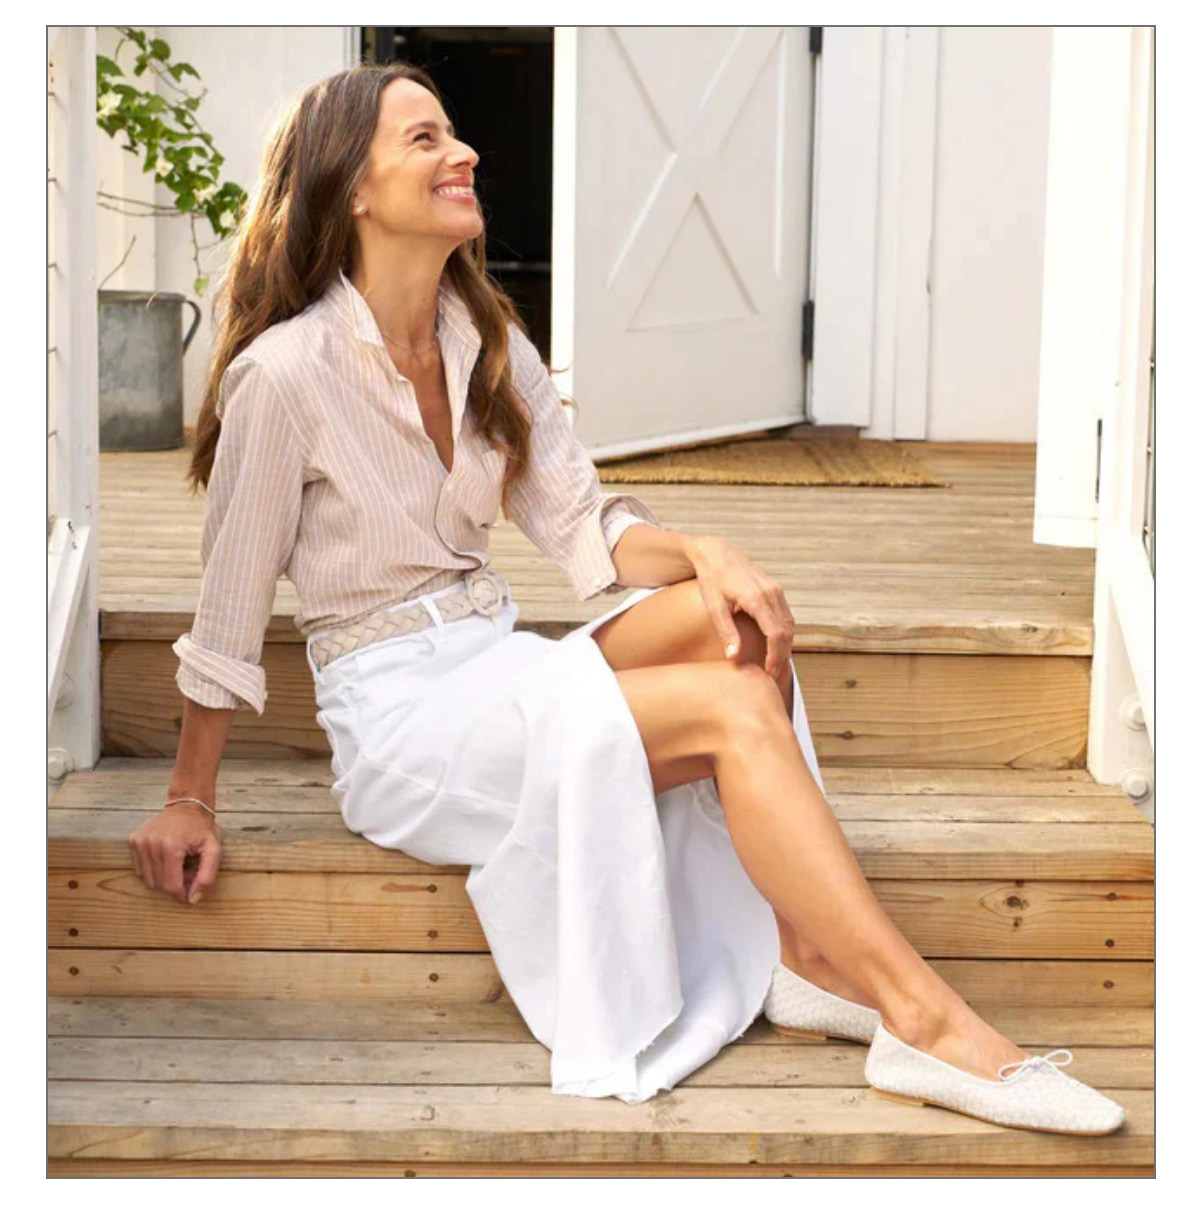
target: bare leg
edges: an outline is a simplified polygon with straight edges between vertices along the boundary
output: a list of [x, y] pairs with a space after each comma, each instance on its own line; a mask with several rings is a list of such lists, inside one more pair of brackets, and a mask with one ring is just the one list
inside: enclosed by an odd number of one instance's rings
[[870, 1007], [875, 1005], [873, 997], [846, 977], [822, 954], [816, 943], [796, 928], [776, 908], [775, 915], [780, 935], [782, 963], [802, 978], [835, 995]]
[[[711, 619], [693, 579], [668, 587], [598, 627], [592, 636], [614, 670], [712, 660], [732, 670], [748, 662], [765, 668], [766, 642], [758, 623], [747, 613], [735, 612], [734, 619], [740, 638], [739, 654], [733, 659], [725, 659]], [[835, 968], [809, 936], [776, 909], [775, 914], [780, 936], [782, 963], [807, 981], [839, 996], [871, 1007], [873, 999]], [[790, 723], [794, 712], [791, 668], [775, 678]], [[674, 781], [683, 782], [688, 777], [682, 773]]]
[[887, 1027], [903, 1040], [961, 1068], [991, 1079], [998, 1066], [1025, 1056], [1021, 1049], [982, 1020], [910, 945], [874, 896], [834, 815], [808, 769], [777, 686], [753, 663], [732, 668], [720, 662], [635, 669], [617, 674], [645, 744], [657, 791], [708, 773], [715, 777], [733, 844], [751, 880], [775, 910], [782, 925], [801, 930], [806, 941], [881, 1014]]
[[716, 778], [733, 843], [756, 886], [791, 925], [803, 927], [815, 946], [841, 974], [873, 999], [887, 1026], [904, 1041], [990, 1079], [998, 1066], [1024, 1056], [1019, 1047], [985, 1023], [909, 944], [875, 897], [834, 815], [808, 769], [772, 683], [756, 682], [764, 696], [750, 699], [746, 722], [735, 728], [716, 757]]

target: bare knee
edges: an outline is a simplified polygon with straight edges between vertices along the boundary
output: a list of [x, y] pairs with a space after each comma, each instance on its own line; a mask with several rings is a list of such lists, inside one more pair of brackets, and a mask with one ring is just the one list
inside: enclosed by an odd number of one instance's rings
[[751, 661], [738, 662], [726, 675], [721, 693], [719, 714], [723, 738], [728, 743], [744, 743], [752, 745], [763, 738], [776, 735], [783, 729], [791, 730], [782, 693], [775, 681], [759, 664]]

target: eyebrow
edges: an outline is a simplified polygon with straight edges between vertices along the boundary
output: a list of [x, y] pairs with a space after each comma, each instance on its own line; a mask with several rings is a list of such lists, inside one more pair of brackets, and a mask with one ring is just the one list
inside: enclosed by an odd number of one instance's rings
[[[406, 135], [420, 129], [430, 129], [436, 131], [440, 129], [440, 124], [432, 120], [422, 120], [409, 125], [405, 130], [404, 134]], [[452, 123], [448, 123], [446, 127], [447, 134], [453, 137], [457, 136]]]

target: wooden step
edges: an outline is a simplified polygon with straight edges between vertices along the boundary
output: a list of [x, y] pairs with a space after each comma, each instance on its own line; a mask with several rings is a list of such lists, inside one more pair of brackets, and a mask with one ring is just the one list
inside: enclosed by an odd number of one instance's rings
[[[161, 892], [148, 890], [132, 872], [127, 837], [162, 800], [164, 768], [150, 763], [114, 765], [105, 760], [95, 772], [71, 774], [55, 797], [49, 813], [49, 946], [73, 950], [198, 948], [259, 950], [484, 952], [488, 946], [465, 889], [467, 868], [428, 864], [376, 846], [346, 830], [323, 778], [282, 763], [225, 763], [218, 799], [225, 839], [219, 880], [200, 906], [187, 908]], [[1032, 785], [1037, 795], [979, 793], [985, 776], [943, 772], [929, 783], [924, 772], [893, 769], [868, 784], [875, 791], [842, 791], [843, 772], [832, 770], [827, 779], [830, 801], [877, 895], [907, 937], [925, 957], [1145, 961], [1153, 955], [1153, 831], [1124, 797], [1075, 775]]]
[[[815, 651], [793, 655], [819, 762], [823, 765], [1010, 767], [1052, 769], [1082, 768], [1085, 760], [1091, 658], [1075, 656], [908, 655]], [[114, 756], [175, 757], [183, 703], [174, 678], [178, 664], [167, 637], [157, 641], [116, 637], [103, 625], [101, 650], [102, 752]], [[247, 709], [235, 714], [225, 753], [230, 758], [304, 758], [329, 756], [328, 740], [315, 719], [317, 705], [301, 642], [267, 642], [262, 653], [270, 699], [262, 718]], [[173, 640], [188, 625], [168, 633]]]
[[[725, 537], [781, 584], [795, 617], [794, 658], [822, 764], [1077, 768], [1085, 765], [1092, 628], [1093, 551], [1038, 545], [1032, 539], [1035, 446], [905, 441], [905, 448], [947, 487], [806, 487], [662, 484], [604, 484], [643, 497], [671, 530]], [[169, 645], [192, 625], [200, 586], [199, 544], [205, 501], [185, 492], [186, 452], [101, 455], [101, 607], [103, 751], [112, 755], [174, 757], [183, 701], [173, 679], [178, 663]], [[280, 581], [263, 653], [270, 695], [264, 717], [245, 710], [235, 716], [226, 749], [227, 757], [323, 757], [329, 744], [316, 722], [312, 683], [294, 620], [299, 608], [294, 588]], [[623, 593], [579, 603], [565, 579], [510, 522], [499, 518], [489, 536], [493, 564], [507, 575], [520, 608], [519, 628], [556, 638], [619, 603]]]
[[[1094, 551], [1041, 545], [1032, 540], [1036, 445], [905, 441], [906, 452], [946, 486], [929, 488], [688, 484], [605, 484], [605, 490], [640, 495], [671, 530], [725, 537], [781, 583], [796, 618], [798, 651], [1091, 656]], [[199, 544], [205, 501], [186, 490], [187, 450], [100, 454], [100, 599], [104, 638], [116, 640], [156, 639], [168, 642], [190, 627], [200, 586]], [[564, 577], [513, 524], [500, 516], [490, 532], [491, 561], [509, 576], [524, 619], [554, 637], [586, 621], [620, 595], [579, 603]], [[291, 621], [298, 608], [291, 584], [281, 580], [268, 641], [295, 642], [299, 637]]]
[[880, 1174], [895, 1166], [924, 1167], [939, 1176], [972, 1167], [982, 1176], [1036, 1165], [1040, 1173], [1068, 1175], [1095, 1165], [1126, 1176], [1148, 1169], [1153, 1157], [1152, 1016], [1148, 1009], [987, 1009], [984, 1016], [1034, 1053], [1069, 1044], [1076, 1050], [1071, 1073], [1125, 1105], [1130, 1118], [1120, 1133], [1095, 1139], [1005, 1129], [948, 1111], [889, 1103], [867, 1091], [861, 1074], [866, 1048], [848, 1043], [799, 1044], [774, 1032], [761, 1018], [737, 1041], [671, 1091], [640, 1105], [556, 1096], [549, 1091], [549, 1052], [534, 1039], [511, 1003], [446, 1003], [174, 1000], [129, 998], [51, 998], [48, 1011], [49, 1154], [53, 1176], [96, 1175], [101, 1163], [114, 1175], [161, 1175], [163, 1160], [184, 1161], [199, 1175], [244, 1175], [252, 1163], [261, 1175], [315, 1174], [335, 1163], [352, 1168], [348, 1175], [443, 1174], [451, 1164], [484, 1176], [521, 1163], [527, 1173], [569, 1174], [589, 1165], [594, 1175], [724, 1175]]
[[[48, 990], [56, 996], [141, 996], [249, 999], [277, 998], [335, 1000], [368, 998], [441, 1002], [493, 1002], [508, 995], [490, 953], [418, 951], [268, 951], [213, 949], [51, 949], [48, 953]], [[1147, 1007], [1154, 1002], [1154, 969], [1151, 961], [987, 960], [966, 958], [930, 960], [931, 967], [972, 1005], [1085, 1006], [1097, 1009]]]

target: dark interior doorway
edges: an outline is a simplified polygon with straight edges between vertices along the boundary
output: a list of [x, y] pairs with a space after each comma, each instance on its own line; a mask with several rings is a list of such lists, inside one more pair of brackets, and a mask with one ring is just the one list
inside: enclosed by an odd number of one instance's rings
[[553, 60], [553, 27], [363, 27], [363, 58], [368, 62], [386, 63], [402, 60], [426, 68], [443, 93], [448, 119], [481, 157], [474, 174], [487, 232], [487, 259], [492, 277], [513, 297], [544, 359], [548, 359], [550, 347]]

